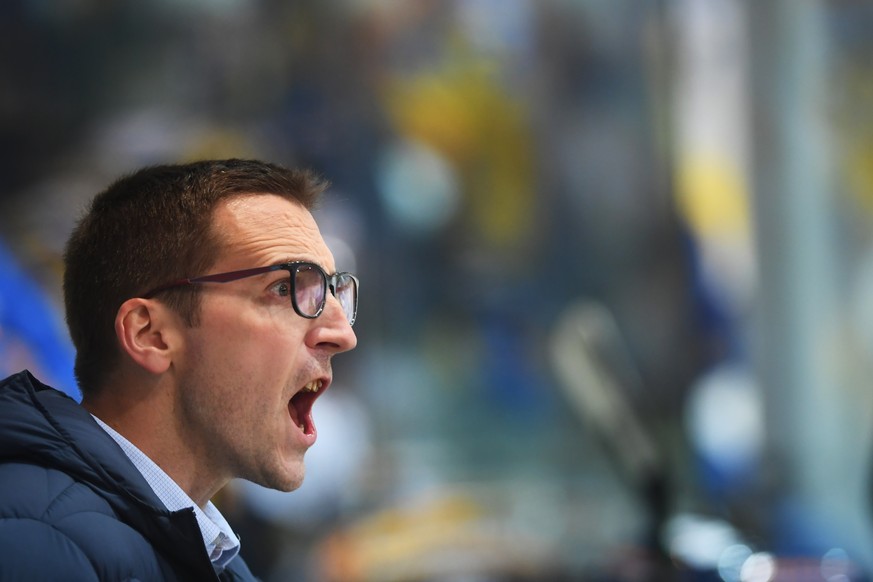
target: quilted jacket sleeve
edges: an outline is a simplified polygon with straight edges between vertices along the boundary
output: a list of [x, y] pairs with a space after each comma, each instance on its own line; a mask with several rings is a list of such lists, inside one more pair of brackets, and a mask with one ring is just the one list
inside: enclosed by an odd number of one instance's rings
[[0, 464], [0, 582], [11, 580], [69, 580], [73, 581], [162, 579], [161, 571], [153, 550], [138, 532], [120, 522], [106, 501], [86, 486], [57, 471], [23, 463]]
[[27, 580], [66, 580], [80, 582], [98, 581], [99, 577], [90, 561], [82, 549], [74, 541], [51, 525], [31, 519], [9, 517], [0, 519], [0, 581]]

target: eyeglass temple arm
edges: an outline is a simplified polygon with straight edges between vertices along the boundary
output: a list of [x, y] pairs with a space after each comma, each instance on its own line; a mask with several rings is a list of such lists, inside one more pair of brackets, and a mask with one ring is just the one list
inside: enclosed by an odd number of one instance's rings
[[274, 265], [275, 266], [260, 267], [229, 272], [192, 278], [185, 278], [157, 287], [142, 296], [147, 299], [161, 292], [173, 288], [208, 282], [225, 283], [283, 268], [282, 266]]

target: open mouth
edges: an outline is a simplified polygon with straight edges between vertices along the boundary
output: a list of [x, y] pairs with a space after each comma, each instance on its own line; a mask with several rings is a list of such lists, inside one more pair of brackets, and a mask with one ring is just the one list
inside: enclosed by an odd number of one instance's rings
[[307, 384], [292, 397], [288, 406], [289, 413], [293, 421], [301, 430], [305, 435], [311, 435], [315, 433], [315, 428], [312, 418], [312, 407], [314, 402], [323, 391], [324, 383], [321, 379], [311, 381]]

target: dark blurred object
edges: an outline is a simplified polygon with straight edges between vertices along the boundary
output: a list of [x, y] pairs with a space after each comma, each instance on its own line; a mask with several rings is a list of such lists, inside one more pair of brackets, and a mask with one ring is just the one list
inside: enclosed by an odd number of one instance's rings
[[644, 502], [644, 507], [649, 513], [649, 528], [644, 537], [643, 548], [650, 553], [654, 567], [647, 575], [646, 580], [667, 580], [671, 571], [668, 548], [664, 544], [664, 531], [673, 493], [668, 482], [669, 470], [662, 445], [656, 436], [656, 427], [651, 425], [651, 419], [644, 419], [628, 396], [630, 384], [637, 384], [641, 381], [624, 345], [614, 319], [607, 309], [596, 303], [583, 301], [569, 307], [559, 320], [550, 344], [552, 360], [561, 387], [574, 410], [610, 451], [628, 485]]

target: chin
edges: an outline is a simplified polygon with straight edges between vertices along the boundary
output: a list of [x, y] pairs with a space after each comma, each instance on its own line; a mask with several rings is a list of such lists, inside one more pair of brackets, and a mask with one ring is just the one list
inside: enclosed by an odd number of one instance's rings
[[301, 466], [290, 470], [270, 472], [263, 474], [261, 479], [255, 480], [256, 483], [264, 487], [284, 492], [290, 492], [296, 490], [301, 486], [304, 479], [304, 468]]
[[297, 489], [302, 485], [303, 480], [302, 476], [301, 478], [283, 481], [270, 488], [278, 490], [284, 492], [291, 492]]
[[261, 457], [260, 462], [251, 462], [241, 466], [242, 471], [237, 476], [263, 487], [284, 492], [294, 491], [302, 485], [305, 474], [305, 467], [301, 453], [286, 454], [275, 454], [269, 457]]
[[294, 482], [290, 483], [283, 487], [278, 488], [279, 491], [286, 492], [291, 492], [297, 490], [302, 484], [302, 479]]

